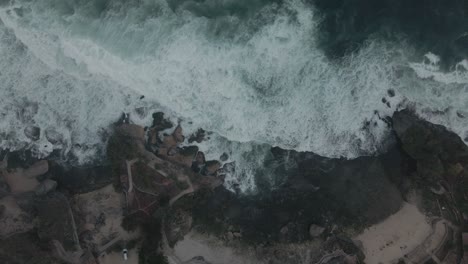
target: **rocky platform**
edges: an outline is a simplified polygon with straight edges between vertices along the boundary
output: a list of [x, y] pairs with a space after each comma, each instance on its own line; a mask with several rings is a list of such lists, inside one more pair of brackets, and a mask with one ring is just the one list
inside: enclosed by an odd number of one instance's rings
[[394, 114], [391, 122], [397, 143], [382, 155], [352, 159], [329, 159], [310, 153], [302, 153], [271, 148], [275, 173], [286, 175], [284, 182], [278, 188], [261, 190], [254, 195], [241, 195], [230, 192], [223, 185], [224, 175], [232, 165], [223, 161], [207, 161], [204, 154], [192, 143], [203, 141], [206, 132], [202, 130], [186, 137], [181, 126], [172, 124], [162, 113], [155, 113], [152, 126], [145, 128], [130, 123], [127, 116], [116, 126], [114, 135], [109, 139], [107, 165], [90, 168], [63, 167], [52, 161], [28, 159], [21, 162], [15, 153], [6, 156], [0, 165], [0, 263], [121, 263], [123, 248], [129, 250], [127, 263], [413, 263], [462, 263], [463, 259], [463, 237], [468, 213], [468, 148], [458, 136], [443, 127], [425, 122], [406, 109]]

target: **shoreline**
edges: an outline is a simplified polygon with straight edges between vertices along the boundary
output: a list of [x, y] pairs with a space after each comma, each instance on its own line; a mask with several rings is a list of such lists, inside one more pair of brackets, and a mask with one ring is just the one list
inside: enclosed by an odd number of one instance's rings
[[[461, 245], [457, 242], [463, 227], [460, 210], [464, 181], [468, 173], [468, 147], [455, 135], [444, 128], [424, 121], [407, 111], [400, 111], [393, 118], [393, 127], [400, 144], [375, 157], [361, 157], [351, 160], [325, 158], [311, 153], [303, 153], [272, 148], [270, 153], [278, 165], [273, 170], [288, 176], [278, 188], [248, 195], [239, 195], [229, 191], [222, 185], [231, 164], [216, 160], [206, 160], [205, 155], [195, 146], [185, 144], [187, 138], [205, 140], [200, 134], [184, 135], [182, 126], [172, 124], [161, 114], [156, 115], [153, 125], [147, 129], [125, 121], [116, 126], [115, 133], [109, 141], [108, 152], [109, 165], [89, 168], [63, 168], [52, 161], [25, 161], [25, 168], [13, 168], [6, 158], [2, 163], [2, 189], [0, 193], [2, 240], [23, 239], [25, 243], [35, 243], [19, 235], [26, 234], [36, 235], [41, 243], [52, 243], [46, 251], [31, 250], [48, 258], [73, 263], [110, 263], [117, 260], [122, 249], [131, 246], [129, 263], [144, 263], [154, 258], [178, 264], [201, 263], [218, 264], [224, 258], [239, 259], [239, 263], [330, 263], [337, 260], [346, 263], [394, 263], [403, 260], [419, 263], [416, 259], [461, 259]], [[48, 226], [50, 215], [69, 220]], [[169, 126], [176, 127], [170, 135], [164, 132]], [[0, 246], [0, 260], [5, 257]], [[47, 204], [56, 204], [55, 208], [48, 208]], [[15, 222], [19, 215], [24, 220]], [[453, 246], [439, 246], [448, 243]]]

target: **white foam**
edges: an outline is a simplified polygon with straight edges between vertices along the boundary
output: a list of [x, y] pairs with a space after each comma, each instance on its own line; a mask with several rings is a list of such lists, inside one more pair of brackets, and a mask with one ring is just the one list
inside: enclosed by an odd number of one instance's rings
[[441, 70], [439, 64], [440, 60], [439, 56], [429, 52], [424, 56], [428, 61], [423, 60], [422, 62], [416, 63], [409, 63], [410, 67], [416, 72], [417, 76], [423, 79], [430, 79], [446, 84], [468, 84], [468, 60], [465, 59], [456, 64], [454, 70], [449, 72], [445, 72]]
[[[1, 46], [2, 58], [8, 58], [12, 63], [1, 62], [3, 82], [11, 84], [1, 91], [2, 109], [7, 117], [0, 127], [8, 131], [19, 131], [27, 122], [14, 121], [14, 111], [22, 106], [3, 107], [15, 97], [39, 104], [39, 110], [31, 121], [42, 127], [58, 127], [65, 136], [69, 151], [75, 143], [101, 144], [99, 131], [109, 125], [121, 111], [133, 111], [136, 107], [159, 108], [194, 124], [189, 130], [199, 126], [216, 134], [214, 145], [223, 146], [223, 141], [232, 142], [230, 149], [238, 167], [247, 169], [243, 175], [247, 190], [253, 184], [252, 168], [261, 164], [262, 159], [243, 154], [263, 144], [302, 151], [312, 151], [324, 156], [353, 158], [361, 155], [377, 153], [381, 148], [390, 129], [378, 118], [392, 114], [407, 97], [421, 108], [438, 109], [450, 104], [454, 109], [467, 109], [466, 96], [458, 86], [450, 91], [446, 84], [418, 79], [426, 77], [416, 64], [407, 64], [411, 49], [402, 44], [370, 41], [358, 52], [338, 63], [329, 61], [316, 43], [318, 19], [312, 9], [295, 0], [288, 1], [279, 12], [268, 6], [259, 11], [259, 19], [245, 22], [235, 17], [226, 17], [220, 20], [197, 17], [186, 11], [173, 12], [163, 0], [108, 7], [109, 11], [98, 16], [89, 14], [93, 4], [79, 4], [58, 1], [67, 7], [58, 8], [55, 0], [31, 1], [18, 0], [15, 7], [6, 5], [0, 12], [0, 18], [12, 33], [4, 33]], [[5, 38], [17, 39], [28, 48], [23, 51], [10, 51], [19, 45], [6, 42]], [[437, 56], [428, 57], [432, 71], [437, 69]], [[398, 95], [392, 98], [387, 96], [387, 89], [394, 89]], [[137, 122], [148, 122], [150, 116], [137, 117]], [[16, 141], [28, 142], [19, 132]], [[389, 101], [390, 107], [380, 101], [384, 97]], [[222, 29], [235, 31], [231, 37]], [[136, 99], [142, 94], [146, 96], [144, 102]], [[213, 153], [219, 154], [224, 151], [219, 147]], [[80, 152], [90, 155], [89, 148]], [[236, 26], [222, 27], [223, 23]], [[363, 129], [366, 120], [370, 124]], [[411, 73], [411, 67], [418, 75]]]

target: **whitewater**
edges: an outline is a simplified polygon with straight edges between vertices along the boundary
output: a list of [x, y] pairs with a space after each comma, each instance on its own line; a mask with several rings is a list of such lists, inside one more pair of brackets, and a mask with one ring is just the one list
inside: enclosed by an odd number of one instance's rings
[[[124, 112], [130, 113], [133, 123], [149, 125], [153, 111], [164, 111], [176, 122], [181, 122], [188, 132], [201, 128], [215, 133], [209, 141], [199, 145], [209, 158], [218, 158], [221, 153], [228, 152], [231, 160], [236, 162], [236, 174], [228, 181], [240, 183], [242, 191], [254, 187], [255, 175], [266, 170], [262, 167], [271, 146], [300, 151], [310, 151], [323, 156], [351, 158], [376, 154], [384, 150], [391, 140], [390, 129], [384, 118], [405, 107], [413, 107], [424, 119], [446, 126], [468, 142], [468, 62], [463, 60], [447, 72], [439, 67], [439, 57], [429, 51], [418, 51], [403, 39], [388, 42], [377, 38], [366, 41], [361, 48], [337, 61], [329, 59], [318, 44], [320, 13], [304, 1], [252, 1], [248, 10], [236, 7], [233, 1], [184, 1], [144, 0], [140, 1], [56, 0], [26, 1], [0, 1], [0, 147], [9, 149], [30, 148], [37, 156], [44, 156], [57, 151], [81, 164], [91, 162], [102, 153], [111, 125]], [[34, 142], [22, 133], [29, 126], [38, 126], [42, 131], [40, 139]]]

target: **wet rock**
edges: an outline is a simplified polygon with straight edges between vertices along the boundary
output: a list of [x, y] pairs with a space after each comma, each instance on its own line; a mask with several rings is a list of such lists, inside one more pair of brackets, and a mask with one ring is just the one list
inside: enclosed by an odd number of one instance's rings
[[130, 123], [130, 115], [127, 113], [122, 113], [121, 117], [119, 119], [116, 123], [117, 125], [128, 124]]
[[468, 148], [463, 142], [459, 136], [454, 133], [449, 131], [444, 127], [439, 125], [435, 125], [421, 119], [409, 110], [402, 110], [394, 114], [393, 119], [393, 127], [402, 144], [402, 148], [417, 162], [417, 172], [420, 177], [425, 180], [427, 184], [434, 185], [443, 179], [447, 180], [450, 184], [454, 184], [457, 174], [462, 172], [468, 164]]
[[202, 174], [204, 175], [208, 175], [212, 176], [216, 175], [218, 170], [221, 168], [221, 164], [220, 162], [215, 160], [210, 160], [212, 161], [207, 161], [204, 168], [203, 167]]
[[228, 160], [229, 156], [228, 154], [224, 152], [220, 157], [220, 161], [224, 162]]
[[395, 96], [395, 92], [394, 89], [389, 89], [388, 88], [387, 93], [389, 97], [394, 97]]
[[322, 235], [325, 230], [325, 228], [314, 224], [311, 224], [309, 228], [309, 235], [313, 238], [320, 237], [318, 236]]
[[51, 143], [55, 145], [55, 144], [59, 144], [63, 142], [63, 136], [59, 133], [53, 129], [51, 128], [47, 129], [46, 128], [45, 135], [47, 140]]
[[29, 126], [24, 129], [24, 134], [30, 139], [34, 141], [36, 141], [40, 139], [40, 128], [36, 126]]
[[206, 134], [205, 130], [201, 129], [198, 129], [196, 133], [192, 134], [189, 138], [188, 142], [191, 143], [195, 142], [200, 143], [205, 139]]
[[182, 128], [179, 124], [174, 131], [172, 135], [177, 143], [180, 143], [184, 141], [185, 137], [184, 137]]
[[201, 170], [205, 163], [206, 162], [204, 153], [200, 151], [196, 153], [195, 159], [192, 164], [192, 169], [196, 172], [201, 172]]
[[224, 164], [222, 168], [225, 173], [230, 174], [236, 173], [235, 172], [235, 168], [236, 166], [235, 162], [232, 162]]
[[164, 113], [160, 112], [157, 112], [153, 114], [153, 126], [156, 130], [161, 131], [172, 127], [173, 125], [169, 120], [164, 118]]

